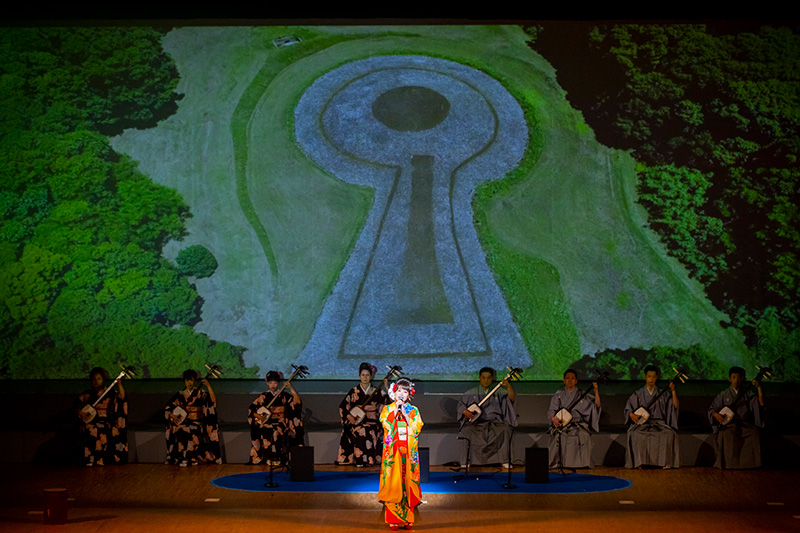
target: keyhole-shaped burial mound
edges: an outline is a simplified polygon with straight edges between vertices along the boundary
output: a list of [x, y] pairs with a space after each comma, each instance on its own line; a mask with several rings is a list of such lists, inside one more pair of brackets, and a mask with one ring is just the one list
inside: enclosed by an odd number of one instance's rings
[[426, 87], [414, 86], [402, 86], [387, 91], [377, 97], [372, 104], [372, 112], [375, 118], [388, 127], [398, 131], [415, 132], [426, 130], [434, 127], [440, 123], [446, 118], [450, 108], [450, 104], [446, 98], [437, 92]]
[[520, 105], [498, 81], [480, 71], [455, 62], [422, 56], [378, 56], [343, 64], [320, 77], [304, 92], [295, 110], [295, 135], [300, 148], [321, 167], [343, 181], [373, 188], [374, 204], [354, 247], [299, 359], [308, 365], [313, 364], [320, 376], [334, 376], [343, 371], [342, 360], [370, 360], [400, 365], [411, 374], [449, 373], [483, 366], [529, 366], [531, 360], [487, 263], [473, 224], [471, 199], [477, 184], [502, 177], [519, 164], [528, 141], [527, 125]]

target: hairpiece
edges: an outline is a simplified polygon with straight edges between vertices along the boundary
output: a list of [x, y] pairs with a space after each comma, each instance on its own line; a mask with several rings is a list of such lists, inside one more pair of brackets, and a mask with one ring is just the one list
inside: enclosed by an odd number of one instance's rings
[[399, 386], [405, 388], [409, 393], [409, 398], [413, 397], [415, 393], [415, 385], [409, 378], [401, 377], [395, 382], [390, 385], [387, 391], [391, 400], [393, 401], [395, 400], [396, 392]]
[[266, 382], [273, 381], [280, 381], [284, 379], [284, 376], [282, 372], [274, 370], [267, 372], [265, 379]]

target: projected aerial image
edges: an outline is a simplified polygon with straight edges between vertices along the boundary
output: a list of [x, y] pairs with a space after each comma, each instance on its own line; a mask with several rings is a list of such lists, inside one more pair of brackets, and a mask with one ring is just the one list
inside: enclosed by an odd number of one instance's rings
[[480, 367], [523, 367], [525, 379], [559, 379], [569, 366], [591, 376], [603, 368], [619, 379], [638, 379], [645, 363], [684, 369], [692, 378], [723, 379], [730, 365], [770, 365], [778, 380], [800, 380], [797, 151], [800, 146], [800, 37], [789, 27], [533, 22], [499, 26], [295, 26], [9, 28], [0, 36], [0, 91], [2, 95], [0, 221], [0, 378], [83, 378], [93, 366], [136, 365], [147, 378], [173, 377], [209, 362], [222, 365], [228, 378], [252, 378], [301, 363], [317, 378], [353, 378], [361, 361], [400, 366], [417, 379], [472, 379]]

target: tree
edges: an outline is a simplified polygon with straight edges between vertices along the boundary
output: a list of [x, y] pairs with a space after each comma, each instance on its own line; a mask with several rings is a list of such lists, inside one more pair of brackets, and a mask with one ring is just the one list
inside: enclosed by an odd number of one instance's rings
[[726, 255], [732, 251], [729, 238], [720, 219], [705, 214], [708, 202], [706, 193], [711, 185], [711, 175], [692, 169], [670, 165], [640, 168], [639, 201], [649, 209], [651, 226], [663, 236], [671, 253], [685, 264], [696, 278], [705, 282], [713, 281], [727, 270]]
[[218, 264], [214, 256], [208, 249], [201, 245], [194, 245], [183, 249], [179, 253], [176, 259], [179, 271], [180, 272], [187, 275], [202, 278], [211, 276], [217, 268]]
[[[178, 362], [181, 367], [224, 355], [231, 376], [250, 374], [243, 368], [242, 349], [213, 341], [187, 327], [199, 321], [202, 300], [186, 276], [162, 256], [164, 243], [185, 236], [185, 219], [191, 215], [178, 192], [156, 184], [138, 170], [136, 163], [112, 150], [107, 136], [128, 127], [150, 127], [175, 109], [177, 78], [176, 66], [160, 47], [161, 33], [149, 28], [12, 28], [0, 33], [0, 272], [0, 377], [52, 378], [85, 375], [93, 365], [115, 367], [120, 361], [152, 369], [153, 377], [174, 376], [176, 367], [162, 364], [180, 353], [190, 354]], [[207, 257], [199, 263], [211, 275]]]
[[686, 372], [692, 379], [721, 379], [727, 375], [727, 369], [698, 345], [693, 345], [686, 348], [677, 348], [665, 346], [658, 346], [647, 349], [637, 348], [632, 348], [625, 350], [607, 350], [594, 354], [585, 355], [572, 365], [580, 374], [589, 378], [596, 377], [603, 371], [607, 371], [611, 379], [620, 379], [633, 380], [641, 378], [644, 367], [649, 364], [655, 364], [660, 370], [664, 377], [671, 376], [673, 368]]
[[640, 164], [640, 201], [648, 210], [651, 227], [660, 234], [670, 250], [705, 287], [710, 299], [718, 308], [730, 314], [733, 325], [742, 329], [751, 348], [758, 339], [753, 327], [738, 317], [761, 316], [768, 308], [778, 309], [777, 318], [789, 332], [797, 328], [800, 311], [800, 208], [800, 71], [800, 34], [796, 28], [753, 25], [745, 31], [733, 31], [725, 24], [616, 24], [584, 25], [582, 43], [577, 30], [563, 33], [561, 24], [550, 32], [547, 23], [537, 34], [536, 47], [554, 61], [561, 83], [604, 145], [631, 150]]

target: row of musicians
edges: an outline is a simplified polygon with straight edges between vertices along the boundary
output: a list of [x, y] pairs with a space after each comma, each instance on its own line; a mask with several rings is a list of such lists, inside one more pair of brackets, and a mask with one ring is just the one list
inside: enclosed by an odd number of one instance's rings
[[[670, 392], [652, 400], [658, 393], [659, 370], [654, 365], [644, 368], [645, 384], [630, 396], [625, 408], [627, 426], [626, 467], [658, 466], [664, 468], [680, 467], [677, 435], [679, 400], [672, 382]], [[165, 407], [167, 463], [183, 466], [205, 463], [221, 463], [215, 393], [209, 382], [196, 371], [188, 370], [183, 374], [185, 388], [173, 396]], [[494, 393], [481, 406], [481, 414], [477, 417], [468, 407], [482, 402], [491, 392], [497, 376], [493, 368], [485, 367], [479, 371], [479, 384], [462, 395], [457, 416], [464, 423], [459, 435], [470, 445], [461, 447], [461, 465], [506, 464], [513, 431], [517, 424], [514, 406], [516, 394], [510, 381], [502, 380]], [[735, 401], [746, 381], [744, 368], [732, 367], [729, 373], [730, 387], [720, 393], [709, 406], [709, 420], [716, 435], [716, 468], [756, 468], [761, 466], [759, 429], [764, 423], [764, 395], [760, 382], [754, 380], [742, 400]], [[594, 393], [583, 394], [579, 389], [577, 372], [569, 368], [564, 375], [564, 386], [553, 395], [547, 416], [550, 422], [550, 468], [587, 468], [592, 466], [590, 433], [598, 431], [602, 407], [597, 383], [593, 383]], [[284, 465], [291, 445], [302, 445], [304, 439], [300, 397], [290, 382], [279, 392], [283, 375], [272, 370], [266, 375], [267, 389], [250, 405], [248, 417], [251, 431], [250, 464]], [[384, 388], [372, 386], [375, 367], [363, 362], [359, 369], [360, 383], [349, 392], [339, 406], [343, 427], [336, 464], [341, 465], [372, 466], [380, 463], [383, 436], [378, 416], [382, 406], [390, 402]], [[96, 407], [96, 415], [92, 420], [79, 423], [82, 458], [87, 466], [126, 462], [128, 452], [126, 431], [127, 405], [125, 390], [119, 381], [118, 390], [108, 392]], [[74, 407], [79, 414], [84, 406], [93, 404], [105, 391], [106, 371], [96, 367], [90, 374], [91, 387], [76, 399]], [[719, 411], [735, 403], [735, 418], [725, 425]], [[562, 409], [571, 407], [572, 420], [565, 425], [557, 415]], [[649, 417], [642, 423], [635, 411], [648, 405]], [[363, 422], [351, 414], [356, 406], [364, 411]], [[269, 405], [269, 415], [262, 414]]]

